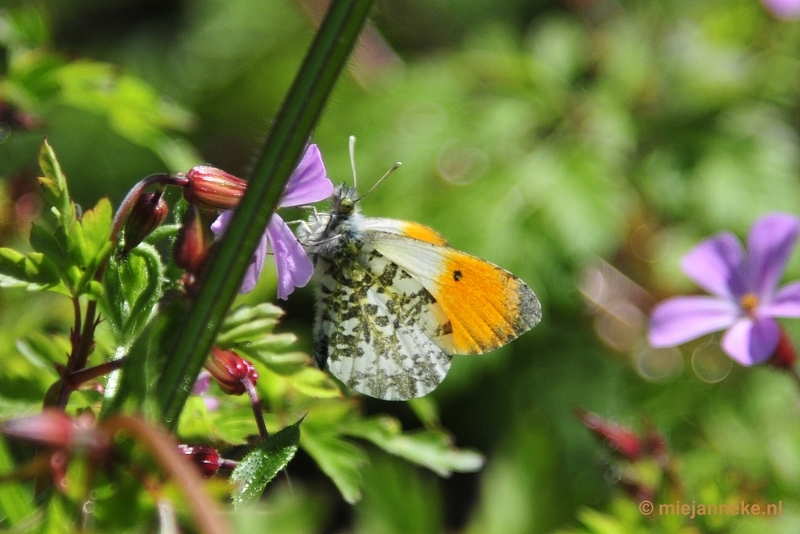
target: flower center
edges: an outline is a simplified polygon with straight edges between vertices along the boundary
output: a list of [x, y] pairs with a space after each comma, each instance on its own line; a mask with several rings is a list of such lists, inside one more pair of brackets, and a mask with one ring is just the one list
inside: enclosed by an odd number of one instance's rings
[[742, 296], [740, 300], [740, 305], [743, 309], [748, 315], [753, 315], [759, 303], [758, 298], [754, 293], [750, 292]]

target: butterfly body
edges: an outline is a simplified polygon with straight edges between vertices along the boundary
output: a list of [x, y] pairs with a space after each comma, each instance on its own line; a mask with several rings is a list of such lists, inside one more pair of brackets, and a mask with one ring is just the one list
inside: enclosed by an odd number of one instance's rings
[[500, 347], [534, 326], [541, 318], [540, 304], [532, 291], [520, 279], [493, 264], [448, 247], [444, 238], [430, 228], [414, 223], [392, 219], [365, 217], [358, 212], [356, 191], [353, 187], [339, 186], [332, 196], [333, 210], [310, 217], [308, 228], [299, 236], [315, 266], [319, 302], [316, 317], [315, 359], [321, 368], [327, 367], [334, 375], [356, 391], [381, 399], [404, 400], [428, 394], [445, 378], [453, 354], [478, 354]]

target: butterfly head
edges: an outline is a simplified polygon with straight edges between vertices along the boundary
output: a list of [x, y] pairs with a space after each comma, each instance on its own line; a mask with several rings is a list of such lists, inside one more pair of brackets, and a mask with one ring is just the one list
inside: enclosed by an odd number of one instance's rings
[[348, 217], [353, 215], [356, 211], [356, 205], [359, 200], [356, 190], [354, 186], [349, 186], [341, 183], [335, 190], [331, 198], [332, 202], [332, 212], [335, 216], [342, 217]]

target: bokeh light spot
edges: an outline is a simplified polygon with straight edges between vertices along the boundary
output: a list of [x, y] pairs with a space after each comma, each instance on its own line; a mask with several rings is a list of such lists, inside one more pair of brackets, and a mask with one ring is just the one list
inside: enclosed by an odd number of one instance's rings
[[733, 366], [733, 362], [722, 350], [718, 342], [712, 341], [703, 344], [696, 348], [692, 356], [691, 364], [697, 376], [705, 382], [712, 383], [719, 382], [726, 378], [731, 371]]

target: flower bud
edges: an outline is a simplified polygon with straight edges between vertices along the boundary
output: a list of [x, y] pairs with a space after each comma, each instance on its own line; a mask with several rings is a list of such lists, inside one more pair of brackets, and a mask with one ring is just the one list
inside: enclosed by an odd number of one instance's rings
[[193, 445], [179, 444], [178, 447], [180, 452], [189, 458], [192, 463], [196, 465], [203, 477], [208, 478], [216, 475], [223, 462], [223, 461], [218, 451], [212, 447], [207, 445]]
[[74, 450], [79, 449], [100, 452], [108, 446], [107, 437], [92, 426], [92, 421], [87, 417], [79, 417], [74, 419], [61, 411], [53, 409], [45, 409], [39, 414], [10, 420], [0, 423], [0, 433], [9, 436], [24, 439], [53, 448]]
[[781, 327], [778, 343], [769, 362], [773, 366], [780, 369], [790, 370], [794, 369], [796, 363], [797, 357], [796, 351], [791, 341], [782, 328]]
[[200, 270], [209, 250], [209, 237], [199, 212], [195, 206], [189, 205], [185, 213], [173, 247], [173, 257], [177, 266], [193, 274], [199, 274]]
[[151, 193], [147, 193], [140, 195], [132, 207], [125, 224], [125, 241], [123, 253], [127, 253], [135, 247], [164, 221], [168, 213], [169, 209], [167, 204], [164, 199], [161, 191]]
[[200, 207], [224, 210], [234, 209], [247, 188], [247, 182], [216, 168], [209, 166], [195, 166], [186, 175], [188, 182], [184, 189], [184, 198], [190, 203]]
[[600, 438], [606, 441], [611, 447], [622, 455], [631, 460], [637, 460], [644, 452], [644, 446], [640, 437], [630, 430], [622, 426], [603, 418], [596, 414], [582, 410], [575, 410], [574, 413], [589, 430]]
[[249, 380], [252, 385], [255, 385], [259, 376], [252, 363], [246, 360], [231, 350], [224, 350], [217, 347], [213, 347], [210, 355], [205, 364], [205, 367], [217, 381], [224, 392], [230, 395], [242, 395], [247, 389], [244, 383], [245, 379]]

